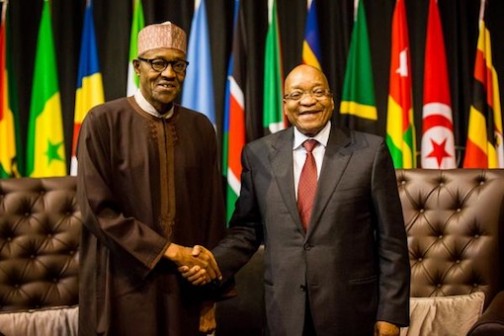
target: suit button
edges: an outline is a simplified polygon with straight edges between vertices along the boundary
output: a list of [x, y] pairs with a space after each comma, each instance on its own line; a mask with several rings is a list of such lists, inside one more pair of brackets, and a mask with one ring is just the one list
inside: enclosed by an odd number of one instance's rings
[[311, 249], [313, 246], [307, 243], [308, 244], [304, 244], [304, 250], [308, 251], [311, 250]]
[[306, 292], [306, 285], [300, 285], [300, 287], [301, 291]]

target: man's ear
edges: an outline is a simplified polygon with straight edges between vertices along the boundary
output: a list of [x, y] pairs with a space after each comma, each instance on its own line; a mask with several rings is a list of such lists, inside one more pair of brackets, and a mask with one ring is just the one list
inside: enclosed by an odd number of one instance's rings
[[140, 75], [140, 61], [137, 59], [133, 59], [132, 62], [133, 67], [136, 75]]

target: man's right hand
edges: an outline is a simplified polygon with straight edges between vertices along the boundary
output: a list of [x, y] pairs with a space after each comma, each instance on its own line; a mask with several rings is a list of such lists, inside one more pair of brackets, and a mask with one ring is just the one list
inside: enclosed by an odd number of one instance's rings
[[191, 248], [172, 243], [165, 252], [165, 257], [173, 261], [178, 266], [182, 276], [195, 285], [204, 285], [216, 279], [221, 280], [222, 276], [214, 257], [212, 253], [207, 249], [200, 245], [195, 245], [191, 250]]

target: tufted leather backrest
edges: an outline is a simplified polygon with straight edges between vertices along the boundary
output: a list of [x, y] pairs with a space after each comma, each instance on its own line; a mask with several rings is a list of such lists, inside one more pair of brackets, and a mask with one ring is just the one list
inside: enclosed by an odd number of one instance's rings
[[27, 178], [0, 180], [0, 311], [11, 311], [60, 306], [78, 305], [78, 251], [82, 219], [75, 200], [76, 184], [75, 177], [58, 177], [56, 178]]
[[484, 291], [487, 305], [498, 291], [504, 289], [503, 269], [504, 261], [504, 170], [455, 169], [451, 170], [408, 169], [396, 171], [397, 179], [407, 233], [411, 270], [411, 297], [443, 296], [468, 294], [477, 291]]

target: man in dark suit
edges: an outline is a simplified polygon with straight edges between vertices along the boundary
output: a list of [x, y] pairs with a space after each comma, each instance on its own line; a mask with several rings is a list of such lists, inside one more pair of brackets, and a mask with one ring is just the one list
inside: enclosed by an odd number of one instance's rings
[[[322, 335], [330, 336], [339, 335], [399, 335], [399, 326], [407, 326], [409, 318], [409, 276], [410, 272], [406, 237], [393, 164], [383, 138], [336, 127], [330, 120], [334, 109], [334, 103], [325, 75], [316, 68], [306, 65], [299, 65], [285, 79], [284, 112], [293, 126], [285, 130], [262, 138], [247, 145], [242, 154], [241, 190], [227, 236], [212, 251], [226, 281], [249, 260], [261, 243], [265, 244], [265, 296], [268, 331], [271, 336]], [[194, 273], [186, 272], [185, 276], [194, 283], [198, 281]], [[305, 149], [304, 141], [311, 139], [316, 140], [310, 148]], [[304, 170], [312, 170], [308, 177], [308, 188]]]

